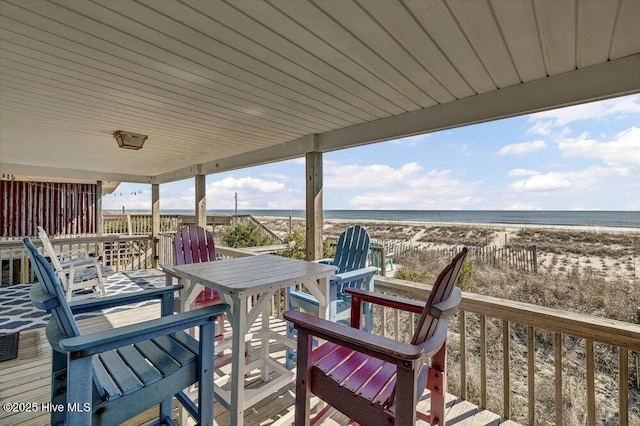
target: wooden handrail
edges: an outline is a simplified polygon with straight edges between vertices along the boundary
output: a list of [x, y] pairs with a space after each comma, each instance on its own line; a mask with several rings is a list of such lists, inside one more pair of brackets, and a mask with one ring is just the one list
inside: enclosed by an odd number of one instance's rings
[[[472, 313], [479, 316], [479, 336], [480, 378], [479, 395], [481, 408], [487, 408], [487, 375], [495, 375], [496, 371], [488, 371], [487, 336], [487, 318], [498, 319], [498, 327], [502, 326], [503, 414], [504, 418], [512, 418], [511, 365], [514, 361], [511, 349], [512, 334], [511, 323], [524, 326], [526, 330], [526, 341], [527, 401], [528, 407], [527, 422], [534, 425], [538, 422], [536, 411], [536, 331], [554, 332], [554, 362], [555, 415], [553, 420], [556, 425], [563, 425], [563, 373], [563, 356], [563, 336], [584, 339], [584, 369], [586, 381], [585, 411], [587, 424], [596, 425], [598, 412], [596, 404], [596, 361], [594, 343], [604, 344], [618, 349], [618, 369], [617, 373], [618, 391], [618, 407], [619, 425], [629, 425], [629, 351], [640, 352], [640, 325], [588, 315], [471, 293], [463, 292], [459, 315], [460, 351], [460, 398], [467, 399], [467, 364], [468, 328], [467, 313]], [[375, 277], [375, 291], [421, 300], [425, 300], [431, 286], [392, 278]], [[387, 313], [382, 312], [383, 324], [386, 324]], [[398, 339], [399, 327], [396, 323], [395, 334]], [[395, 321], [400, 321], [397, 315]]]

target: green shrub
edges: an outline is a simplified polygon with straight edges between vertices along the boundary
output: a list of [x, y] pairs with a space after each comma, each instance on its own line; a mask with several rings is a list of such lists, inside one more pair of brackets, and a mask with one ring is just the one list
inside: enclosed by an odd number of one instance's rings
[[[290, 247], [278, 253], [282, 256], [296, 259], [305, 260], [306, 258], [306, 232], [301, 228], [296, 228], [284, 238], [284, 243], [289, 245]], [[335, 254], [335, 248], [331, 245], [329, 241], [325, 240], [323, 247], [323, 258], [332, 258]]]
[[256, 224], [252, 223], [245, 224], [238, 224], [226, 227], [223, 232], [222, 240], [226, 246], [233, 248], [240, 248], [262, 246], [274, 244], [273, 240], [262, 232]]

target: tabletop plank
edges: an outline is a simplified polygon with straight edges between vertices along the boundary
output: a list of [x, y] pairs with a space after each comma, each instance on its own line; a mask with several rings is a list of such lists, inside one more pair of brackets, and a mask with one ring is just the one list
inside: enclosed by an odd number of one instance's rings
[[275, 286], [279, 287], [301, 283], [311, 279], [316, 279], [333, 275], [336, 270], [335, 266], [287, 258], [275, 255], [265, 254], [256, 256], [221, 260], [216, 261], [174, 266], [175, 273], [182, 278], [189, 279], [206, 286], [247, 294], [260, 293], [266, 288]]

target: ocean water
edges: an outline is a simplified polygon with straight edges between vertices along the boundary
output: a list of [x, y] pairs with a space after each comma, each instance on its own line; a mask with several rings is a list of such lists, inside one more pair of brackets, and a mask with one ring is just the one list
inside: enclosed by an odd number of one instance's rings
[[[526, 225], [602, 227], [640, 228], [640, 212], [636, 211], [521, 211], [489, 210], [463, 210], [459, 211], [445, 210], [324, 210], [324, 219], [367, 220], [384, 220], [398, 222], [422, 222], [475, 223], [497, 225], [521, 224]], [[305, 217], [305, 210], [257, 210], [238, 210], [238, 214], [250, 214], [254, 216], [291, 217]], [[207, 210], [211, 214], [233, 214], [234, 210]], [[163, 210], [162, 213], [193, 214], [193, 211]]]

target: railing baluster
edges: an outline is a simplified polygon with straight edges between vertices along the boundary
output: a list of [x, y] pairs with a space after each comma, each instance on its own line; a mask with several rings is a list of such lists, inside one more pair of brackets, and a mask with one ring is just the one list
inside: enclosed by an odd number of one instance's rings
[[528, 412], [529, 420], [529, 425], [534, 425], [536, 416], [535, 415], [535, 349], [534, 328], [531, 326], [527, 326], [527, 349], [528, 371], [528, 400], [529, 414]]
[[480, 317], [480, 379], [481, 383], [480, 390], [480, 407], [486, 410], [487, 406], [487, 359], [487, 353], [486, 330], [487, 332], [486, 318], [483, 314]]
[[510, 330], [509, 321], [502, 320], [503, 342], [503, 416], [508, 419], [511, 418], [511, 401], [510, 397], [511, 393], [510, 378]]
[[459, 323], [460, 345], [460, 360], [461, 364], [460, 369], [461, 385], [460, 389], [461, 395], [459, 396], [463, 399], [467, 399], [467, 389], [466, 366], [466, 316], [464, 310], [459, 310]]
[[562, 369], [562, 356], [563, 352], [562, 345], [562, 333], [555, 333], [554, 347], [555, 355], [555, 424], [559, 426], [563, 424], [563, 392]]
[[394, 336], [395, 340], [400, 341], [400, 310], [394, 308], [395, 331], [395, 335]]
[[628, 425], [629, 423], [628, 403], [629, 391], [628, 387], [629, 377], [629, 372], [628, 368], [629, 358], [628, 350], [624, 348], [619, 348], [619, 415], [620, 425]]
[[593, 341], [587, 338], [585, 346], [586, 357], [587, 401], [588, 424], [591, 426], [595, 426], [595, 368], [594, 345]]

